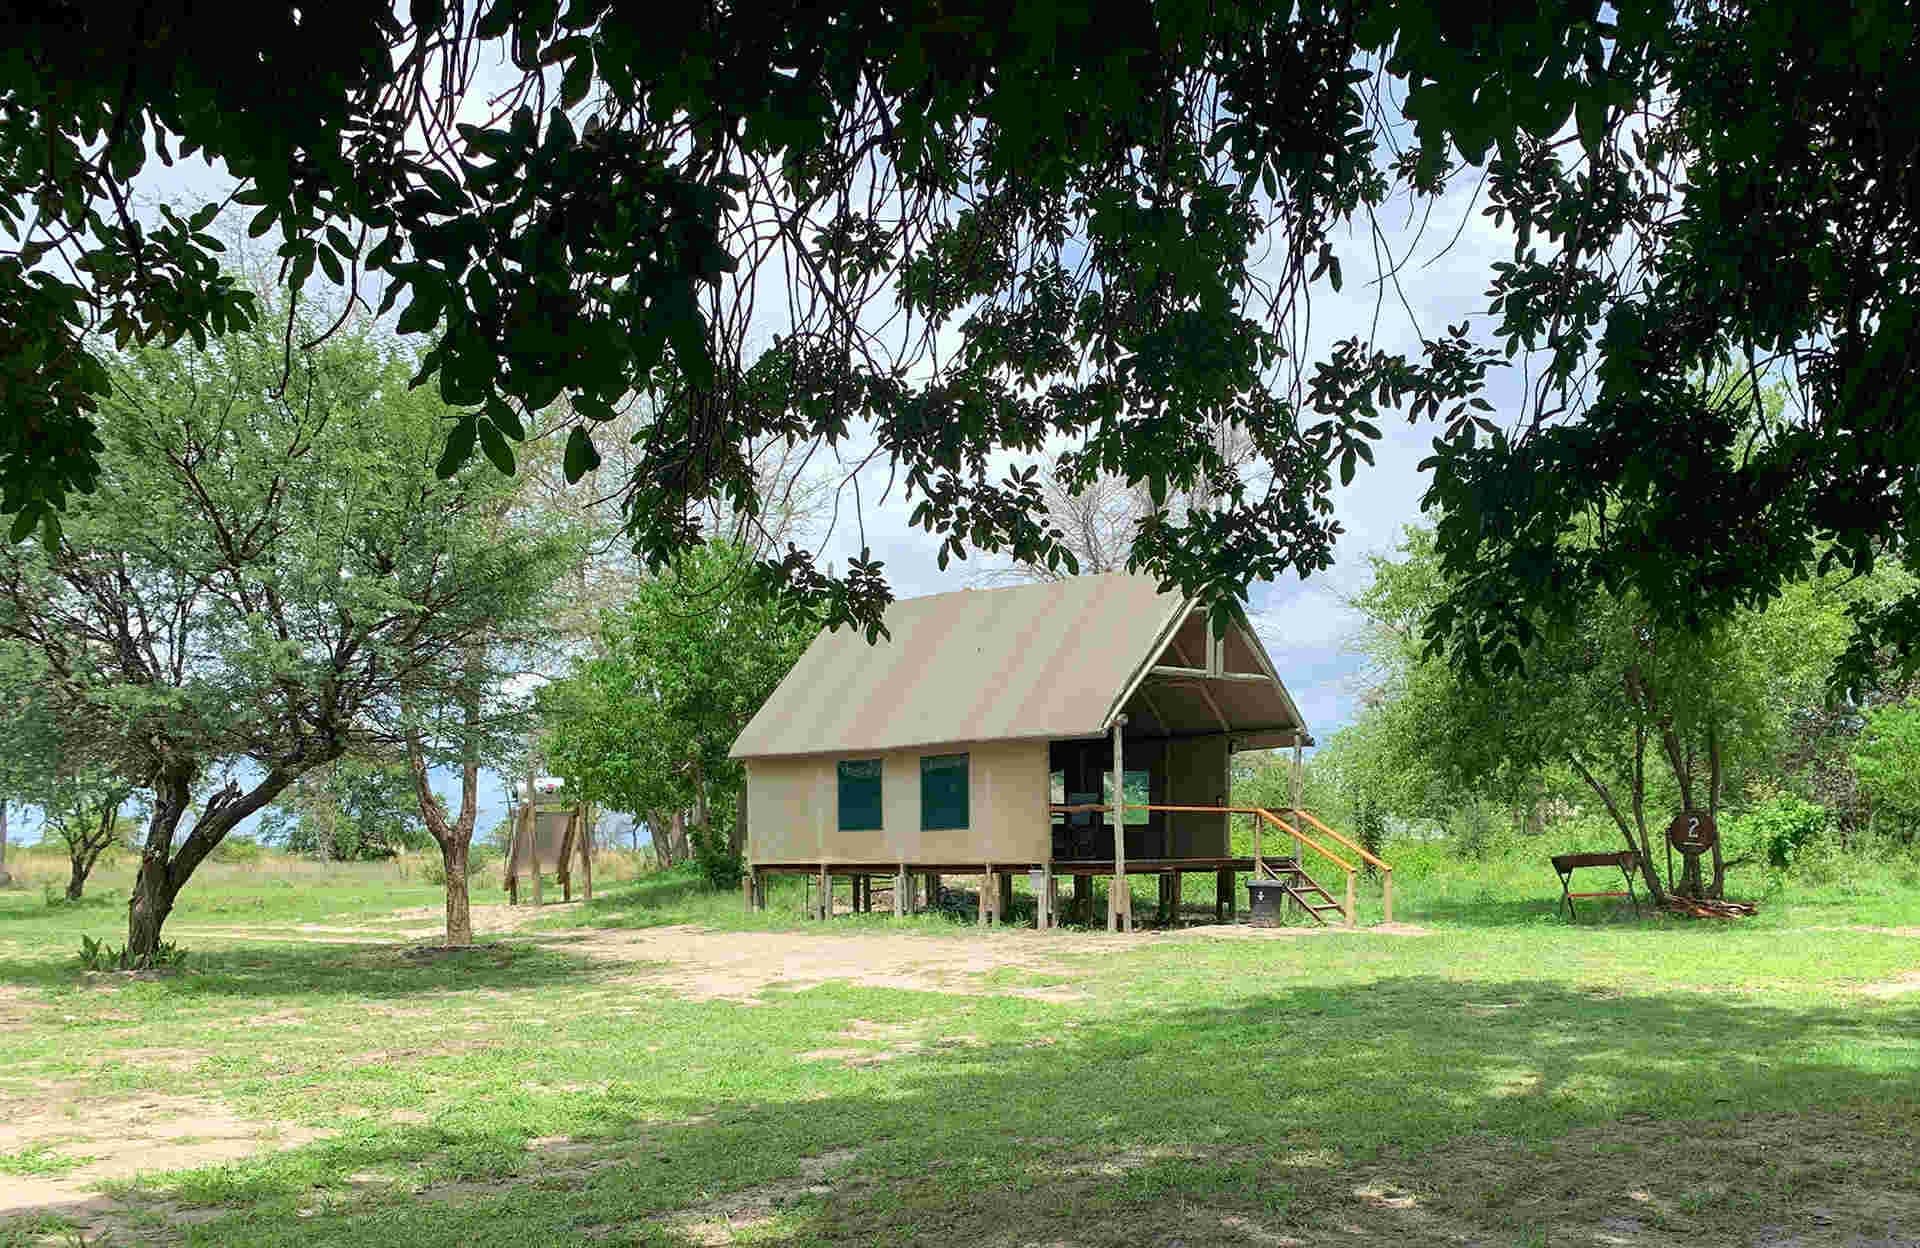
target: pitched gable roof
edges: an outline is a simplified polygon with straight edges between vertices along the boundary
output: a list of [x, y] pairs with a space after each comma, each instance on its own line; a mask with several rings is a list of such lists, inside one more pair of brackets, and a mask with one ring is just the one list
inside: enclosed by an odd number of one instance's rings
[[[822, 631], [732, 746], [732, 758], [875, 752], [991, 740], [1082, 737], [1102, 734], [1188, 613], [1188, 604], [1176, 594], [1161, 593], [1152, 578], [1116, 573], [999, 589], [965, 590], [894, 602], [883, 616], [889, 635], [871, 646], [856, 630]], [[1275, 681], [1292, 725], [1299, 716]]]

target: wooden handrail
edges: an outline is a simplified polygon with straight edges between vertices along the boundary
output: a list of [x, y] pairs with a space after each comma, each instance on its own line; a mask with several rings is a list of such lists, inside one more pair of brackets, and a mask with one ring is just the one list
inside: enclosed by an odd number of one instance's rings
[[[1353, 891], [1356, 868], [1345, 860], [1267, 809], [1258, 807], [1122, 803], [1122, 810], [1142, 810], [1172, 813], [1219, 813], [1252, 815], [1267, 821], [1347, 873], [1347, 891], [1346, 916], [1350, 927], [1355, 921]], [[1308, 810], [1300, 809], [1302, 820], [1383, 872], [1383, 919], [1392, 922], [1393, 884], [1393, 867], [1320, 820]], [[1050, 812], [1056, 814], [1089, 813], [1111, 813], [1112, 807], [1107, 803], [1061, 804], [1048, 803]], [[1260, 860], [1256, 838], [1256, 863]]]
[[1366, 862], [1383, 871], [1393, 871], [1391, 865], [1369, 852], [1362, 846], [1323, 823], [1310, 811], [1302, 809], [1298, 812], [1304, 820], [1340, 844], [1356, 853]]
[[1254, 808], [1254, 813], [1283, 830], [1290, 836], [1312, 849], [1345, 872], [1353, 873], [1356, 868], [1283, 820], [1264, 808]]
[[[1172, 813], [1222, 813], [1260, 816], [1311, 848], [1344, 871], [1353, 872], [1355, 867], [1263, 807], [1213, 806], [1125, 803], [1123, 809], [1156, 811]], [[1074, 805], [1050, 804], [1052, 813], [1075, 813], [1110, 812], [1108, 804], [1084, 804]], [[1356, 850], [1365, 858], [1386, 869], [1391, 869], [1308, 815], [1314, 825], [1348, 847]]]

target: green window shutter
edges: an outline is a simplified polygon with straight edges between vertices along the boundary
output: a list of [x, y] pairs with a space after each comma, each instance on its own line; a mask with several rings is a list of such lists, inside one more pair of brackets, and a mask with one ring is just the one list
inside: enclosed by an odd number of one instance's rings
[[883, 828], [882, 809], [882, 761], [878, 759], [843, 760], [837, 764], [838, 791], [838, 829], [850, 831], [877, 830]]
[[921, 787], [922, 828], [926, 830], [963, 829], [969, 827], [969, 756], [964, 754], [921, 757]]

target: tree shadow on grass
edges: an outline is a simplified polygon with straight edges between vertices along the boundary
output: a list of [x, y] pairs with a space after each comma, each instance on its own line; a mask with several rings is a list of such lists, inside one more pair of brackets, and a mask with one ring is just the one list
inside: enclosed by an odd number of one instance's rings
[[[1150, 1008], [1095, 1015], [1040, 1003], [1009, 1004], [1025, 1026], [988, 1044], [950, 1036], [873, 1063], [810, 1060], [807, 1078], [773, 1097], [731, 1076], [714, 1091], [655, 1096], [636, 1114], [632, 1095], [611, 1086], [554, 1100], [519, 1129], [447, 1123], [354, 1133], [268, 1160], [178, 1177], [146, 1198], [228, 1205], [242, 1212], [186, 1231], [188, 1242], [453, 1245], [607, 1242], [720, 1242], [728, 1227], [752, 1226], [756, 1242], [902, 1243], [954, 1236], [981, 1243], [1326, 1242], [1515, 1242], [1532, 1228], [1589, 1229], [1637, 1242], [1758, 1242], [1769, 1226], [1808, 1228], [1809, 1237], [1920, 1231], [1910, 1147], [1917, 1088], [1912, 1008], [1789, 1008], [1702, 993], [1622, 994], [1535, 980], [1471, 982], [1403, 975], [1358, 988], [1296, 988], [1221, 1007]], [[775, 997], [760, 1011], [792, 1011], [797, 1046], [826, 1010], [849, 1020], [900, 1000], [885, 990], [828, 989]], [[449, 1187], [368, 1186], [365, 1174], [464, 1152], [478, 1181]], [[528, 1067], [560, 1079], [585, 1056], [528, 1052]], [[575, 1153], [560, 1161], [525, 1141], [564, 1130]], [[807, 1054], [757, 1052], [752, 1059], [791, 1072]], [[1854, 1224], [1876, 1209], [1889, 1221]]]
[[1570, 922], [1559, 894], [1534, 898], [1517, 898], [1509, 896], [1458, 896], [1422, 897], [1408, 889], [1396, 901], [1396, 919], [1409, 923], [1480, 927], [1602, 927], [1651, 926], [1669, 922], [1642, 896], [1638, 912], [1624, 899], [1595, 899], [1576, 902], [1576, 917]]
[[144, 981], [155, 991], [190, 996], [297, 997], [310, 995], [373, 999], [401, 998], [442, 991], [549, 987], [559, 982], [586, 984], [611, 977], [620, 967], [525, 940], [482, 942], [470, 950], [452, 951], [419, 944], [305, 940], [280, 942], [265, 940], [259, 943], [234, 943], [207, 950], [190, 950], [183, 968], [155, 973], [87, 972], [72, 958], [0, 959], [0, 983], [54, 990], [88, 990]]

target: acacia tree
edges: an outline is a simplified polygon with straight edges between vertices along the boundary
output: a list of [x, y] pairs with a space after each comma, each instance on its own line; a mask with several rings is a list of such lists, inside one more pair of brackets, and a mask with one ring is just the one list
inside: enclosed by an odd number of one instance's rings
[[[542, 748], [549, 768], [581, 799], [645, 816], [658, 838], [678, 817], [688, 819], [717, 883], [744, 849], [745, 821], [735, 816], [744, 773], [727, 755], [735, 738], [790, 669], [814, 634], [809, 622], [782, 611], [757, 582], [751, 559], [732, 545], [716, 544], [688, 554], [674, 570], [645, 582], [626, 606], [608, 613], [601, 624], [599, 654], [576, 660], [568, 676], [541, 690]], [[728, 824], [724, 842], [713, 825], [718, 817]]]
[[149, 965], [159, 948], [163, 924], [196, 868], [232, 830], [306, 773], [368, 742], [372, 714], [428, 688], [446, 660], [486, 638], [497, 585], [518, 575], [524, 551], [506, 541], [489, 560], [448, 558], [471, 539], [473, 516], [508, 486], [496, 472], [475, 469], [438, 479], [436, 442], [451, 414], [429, 393], [406, 386], [417, 362], [361, 330], [340, 333], [289, 362], [280, 333], [261, 324], [210, 342], [205, 349], [141, 349], [114, 361], [113, 384], [98, 413], [100, 474], [92, 492], [74, 501], [56, 542], [9, 546], [0, 556], [0, 635], [23, 647], [41, 668], [41, 694], [86, 755], [153, 794], [129, 911], [127, 963]]
[[36, 802], [43, 814], [45, 829], [66, 848], [70, 863], [70, 873], [64, 896], [70, 901], [80, 901], [89, 874], [102, 854], [120, 844], [123, 830], [122, 810], [134, 792], [132, 786], [110, 773], [57, 777]]
[[418, 819], [414, 779], [407, 767], [349, 756], [302, 775], [261, 817], [260, 840], [278, 843], [289, 852], [342, 861], [390, 858], [401, 851], [420, 849], [431, 843]]
[[[1920, 42], [1902, 5], [1868, 6], [1842, 20], [1816, 0], [1570, 1], [1468, 8], [1411, 0], [1029, 6], [902, 2], [620, 5], [608, 0], [475, 0], [263, 6], [237, 24], [215, 6], [154, 0], [137, 6], [27, 6], [0, 56], [0, 213], [18, 244], [0, 267], [0, 502], [25, 534], [99, 473], [89, 416], [109, 387], [99, 345], [221, 331], [258, 311], [218, 267], [209, 230], [222, 205], [141, 217], [133, 191], [149, 162], [202, 154], [231, 173], [249, 231], [278, 239], [287, 289], [383, 290], [402, 332], [434, 336], [420, 368], [466, 416], [450, 426], [448, 471], [478, 450], [506, 461], [528, 412], [569, 400], [568, 474], [594, 465], [596, 433], [637, 393], [655, 401], [633, 462], [626, 521], [640, 555], [661, 567], [702, 536], [692, 517], [714, 499], [756, 515], [753, 448], [777, 442], [838, 450], [864, 428], [947, 555], [982, 548], [1043, 566], [1062, 545], [1034, 476], [1005, 460], [1048, 457], [1078, 487], [1111, 473], [1158, 496], [1205, 482], [1209, 508], [1135, 534], [1127, 557], [1197, 597], [1228, 599], [1254, 579], [1327, 567], [1335, 537], [1328, 468], [1354, 473], [1387, 416], [1405, 414], [1436, 432], [1430, 496], [1456, 589], [1434, 635], [1463, 624], [1461, 654], [1512, 667], [1539, 616], [1626, 587], [1665, 628], [1756, 605], [1828, 553], [1855, 570], [1908, 553], [1920, 230], [1910, 171], [1920, 132]], [[1488, 212], [1515, 248], [1488, 276], [1487, 323], [1436, 328], [1403, 355], [1356, 336], [1306, 354], [1314, 295], [1338, 291], [1384, 209]], [[829, 621], [878, 627], [888, 588], [869, 556], [823, 572], [805, 550], [774, 551], [765, 562]], [[1798, 400], [1766, 438], [1749, 439], [1754, 392], [1695, 386], [1700, 371], [1787, 377]], [[1862, 644], [1920, 639], [1920, 598], [1862, 619]], [[1533, 386], [1499, 411], [1487, 394], [1489, 368], [1523, 351]], [[1210, 433], [1240, 428], [1259, 453], [1256, 479], [1223, 465]], [[1562, 546], [1567, 525], [1605, 514], [1586, 547]], [[478, 84], [479, 66], [505, 62], [508, 81]], [[1406, 257], [1377, 262], [1383, 292]]]
[[88, 753], [86, 738], [64, 722], [57, 706], [45, 695], [44, 669], [31, 653], [12, 643], [0, 642], [0, 704], [6, 708], [0, 719], [0, 772], [9, 793], [41, 811], [43, 839], [50, 837], [64, 847], [71, 863], [66, 899], [80, 901], [88, 877], [97, 860], [119, 840], [122, 810], [133, 796], [135, 785], [116, 775]]

